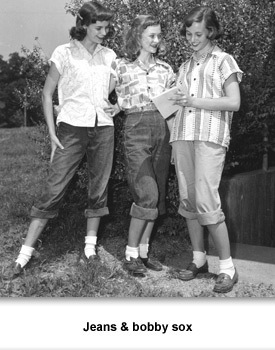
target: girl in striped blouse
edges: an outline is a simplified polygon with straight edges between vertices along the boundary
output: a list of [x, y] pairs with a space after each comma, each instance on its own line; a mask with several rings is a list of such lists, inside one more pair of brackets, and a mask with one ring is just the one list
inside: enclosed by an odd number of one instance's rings
[[173, 156], [179, 185], [180, 201], [179, 212], [186, 220], [193, 250], [193, 260], [185, 270], [180, 271], [178, 277], [185, 281], [195, 278], [198, 273], [209, 272], [204, 244], [204, 227], [206, 226], [213, 240], [219, 256], [220, 271], [214, 287], [214, 291], [225, 293], [230, 292], [239, 278], [231, 257], [229, 237], [218, 191], [226, 154], [230, 139], [230, 129], [233, 113], [240, 108], [240, 95], [239, 86], [242, 76], [242, 72], [233, 58], [213, 44], [213, 40], [218, 39], [221, 34], [220, 26], [214, 11], [207, 7], [200, 6], [195, 8], [185, 17], [182, 33], [186, 38], [194, 53], [180, 68], [177, 83], [179, 91], [173, 98], [176, 104], [181, 106], [173, 121], [170, 140], [173, 150]]

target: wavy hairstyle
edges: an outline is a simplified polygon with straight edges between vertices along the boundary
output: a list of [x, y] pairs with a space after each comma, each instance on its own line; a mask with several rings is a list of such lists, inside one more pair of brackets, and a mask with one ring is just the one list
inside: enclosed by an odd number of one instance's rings
[[[114, 13], [110, 10], [105, 7], [100, 3], [96, 1], [90, 1], [83, 4], [79, 11], [77, 15], [76, 21], [76, 25], [70, 29], [70, 34], [71, 38], [80, 41], [84, 39], [87, 34], [87, 29], [83, 26], [89, 26], [89, 25], [98, 21], [110, 21], [113, 19]], [[111, 26], [109, 31], [106, 37], [113, 34], [113, 29]]]
[[197, 6], [188, 13], [185, 17], [183, 21], [183, 26], [180, 33], [185, 36], [186, 34], [186, 28], [190, 27], [193, 23], [194, 22], [199, 22], [205, 21], [205, 25], [206, 27], [210, 32], [208, 39], [213, 40], [220, 38], [222, 35], [222, 29], [217, 18], [215, 13], [211, 8], [204, 6]]
[[[147, 27], [152, 26], [156, 26], [161, 24], [159, 20], [155, 17], [151, 15], [138, 15], [134, 20], [130, 28], [125, 36], [124, 49], [124, 55], [128, 60], [133, 61], [139, 56], [141, 48], [141, 38], [142, 34], [146, 29]], [[161, 53], [165, 50], [163, 44], [161, 44], [158, 49], [157, 54]]]

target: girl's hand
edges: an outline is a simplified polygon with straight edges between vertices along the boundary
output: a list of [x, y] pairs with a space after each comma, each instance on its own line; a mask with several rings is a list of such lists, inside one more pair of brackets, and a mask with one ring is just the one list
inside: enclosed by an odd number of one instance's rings
[[169, 98], [170, 100], [174, 101], [174, 104], [177, 105], [184, 107], [192, 107], [192, 102], [194, 98], [180, 91], [179, 91], [175, 93], [173, 97]]
[[105, 107], [103, 109], [105, 113], [111, 115], [109, 116], [113, 117], [120, 112], [120, 109], [117, 103], [114, 105], [113, 105], [108, 101], [106, 101], [108, 105]]
[[51, 151], [50, 162], [52, 163], [53, 158], [55, 151], [57, 148], [58, 146], [60, 149], [64, 149], [63, 145], [60, 142], [56, 135], [52, 136], [51, 137]]

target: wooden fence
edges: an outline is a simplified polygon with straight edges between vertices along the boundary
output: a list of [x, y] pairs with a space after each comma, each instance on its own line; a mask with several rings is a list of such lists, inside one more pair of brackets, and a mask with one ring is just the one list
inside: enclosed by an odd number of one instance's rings
[[236, 175], [232, 177], [222, 179], [219, 191], [221, 196], [222, 203], [222, 207], [225, 213], [227, 225], [231, 242], [248, 244], [275, 247], [275, 166], [266, 171], [260, 170]]

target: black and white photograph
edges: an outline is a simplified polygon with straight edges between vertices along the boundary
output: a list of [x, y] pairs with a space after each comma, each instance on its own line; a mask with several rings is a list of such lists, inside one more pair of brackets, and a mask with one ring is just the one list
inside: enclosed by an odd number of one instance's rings
[[2, 338], [0, 349], [171, 349], [275, 349], [272, 323], [275, 307], [275, 0], [0, 0], [0, 301]]

